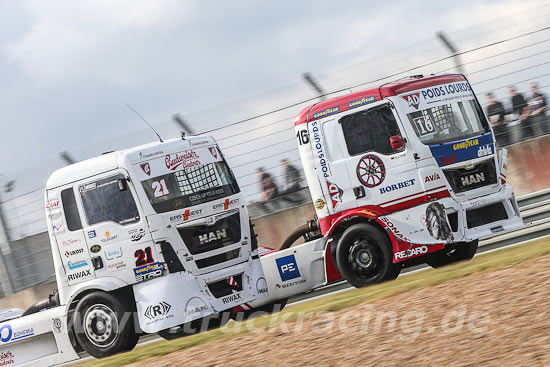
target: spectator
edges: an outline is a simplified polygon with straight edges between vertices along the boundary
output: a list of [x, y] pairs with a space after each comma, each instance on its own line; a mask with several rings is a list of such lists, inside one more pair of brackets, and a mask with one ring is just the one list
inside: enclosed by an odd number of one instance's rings
[[532, 119], [532, 124], [534, 128], [537, 133], [537, 136], [549, 133], [548, 122], [546, 119], [547, 104], [545, 95], [544, 95], [538, 91], [538, 86], [536, 82], [534, 82], [529, 85], [532, 92], [531, 98], [529, 101], [530, 111], [529, 115]]
[[494, 132], [497, 143], [500, 146], [506, 145], [508, 142], [507, 132], [505, 124], [505, 109], [501, 102], [496, 101], [493, 93], [490, 92], [486, 94], [488, 103], [487, 112], [488, 117]]
[[300, 186], [301, 176], [299, 170], [290, 164], [287, 159], [283, 159], [281, 162], [284, 174], [284, 188], [281, 193], [282, 199], [289, 202], [294, 204], [298, 203], [302, 201], [300, 197], [294, 198], [291, 194], [296, 192], [300, 190]]
[[531, 135], [532, 135], [532, 127], [530, 124], [530, 120], [529, 116], [530, 108], [527, 102], [522, 94], [518, 93], [514, 86], [510, 86], [508, 90], [511, 97], [512, 111], [516, 120], [518, 120], [520, 124], [518, 128], [517, 128], [520, 132], [518, 137], [522, 140]]
[[263, 167], [257, 168], [257, 173], [259, 177], [259, 182], [262, 194], [261, 199], [262, 202], [266, 202], [278, 196], [279, 192], [278, 188], [273, 179], [271, 175], [265, 171]]

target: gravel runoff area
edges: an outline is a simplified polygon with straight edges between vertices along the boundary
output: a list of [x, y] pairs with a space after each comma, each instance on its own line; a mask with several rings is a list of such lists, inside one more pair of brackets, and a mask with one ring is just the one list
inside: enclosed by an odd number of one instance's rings
[[230, 339], [213, 341], [166, 355], [136, 362], [132, 366], [248, 366], [481, 366], [550, 366], [550, 255], [494, 271], [476, 274], [434, 286], [423, 288], [332, 312], [327, 312], [285, 323], [255, 332], [236, 335]]

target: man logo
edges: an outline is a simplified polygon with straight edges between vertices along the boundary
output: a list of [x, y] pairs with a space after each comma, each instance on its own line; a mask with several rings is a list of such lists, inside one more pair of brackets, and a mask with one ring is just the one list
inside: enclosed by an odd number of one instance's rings
[[413, 107], [416, 109], [418, 109], [420, 102], [419, 93], [413, 93], [415, 94], [411, 94], [403, 96], [401, 97], [404, 99], [408, 102], [409, 107]]
[[221, 240], [225, 238], [228, 238], [227, 229], [223, 228], [217, 231], [199, 235], [198, 238], [201, 245], [203, 244], [213, 242], [211, 241]]

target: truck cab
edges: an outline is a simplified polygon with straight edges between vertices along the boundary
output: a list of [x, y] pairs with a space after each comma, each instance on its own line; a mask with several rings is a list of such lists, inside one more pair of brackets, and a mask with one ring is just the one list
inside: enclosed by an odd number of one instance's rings
[[[296, 135], [305, 174], [319, 221], [321, 231], [324, 236], [341, 236], [351, 225], [359, 223], [368, 224], [386, 234], [391, 242], [391, 263], [396, 264], [418, 257], [436, 266], [473, 256], [479, 239], [521, 228], [523, 225], [511, 186], [506, 183], [506, 151], [496, 152], [494, 136], [480, 105], [466, 78], [461, 75], [424, 76], [416, 76], [318, 103], [302, 110], [295, 119]], [[376, 255], [376, 251], [354, 250], [357, 257], [363, 256], [364, 262], [357, 260], [355, 267], [361, 268], [375, 258], [382, 259], [384, 254]], [[401, 264], [388, 267], [393, 276], [400, 271]]]
[[85, 325], [102, 324], [114, 315], [104, 308], [92, 306], [95, 301], [86, 300], [86, 308], [79, 307], [84, 297], [96, 291], [108, 293], [121, 301], [126, 311], [137, 311], [140, 332], [152, 333], [161, 331], [234, 308], [238, 305], [264, 297], [266, 290], [265, 281], [243, 196], [232, 172], [213, 138], [206, 136], [196, 136], [140, 146], [131, 149], [109, 153], [60, 169], [51, 175], [46, 186], [46, 213], [59, 293], [59, 304], [83, 313], [79, 322], [84, 326], [84, 333], [77, 333], [77, 339], [90, 354], [102, 356], [114, 352], [107, 347], [114, 337], [93, 329], [87, 330]]

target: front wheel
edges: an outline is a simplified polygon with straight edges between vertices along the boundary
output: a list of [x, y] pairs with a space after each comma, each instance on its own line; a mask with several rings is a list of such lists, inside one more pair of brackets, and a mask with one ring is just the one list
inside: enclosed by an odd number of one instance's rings
[[461, 261], [470, 260], [475, 254], [477, 250], [479, 241], [477, 240], [470, 242], [463, 242], [457, 243], [453, 249], [449, 251], [445, 250], [438, 251], [431, 254], [427, 255], [426, 263], [432, 267], [437, 268], [452, 264]]
[[101, 292], [94, 292], [84, 296], [78, 303], [73, 314], [73, 326], [76, 338], [81, 347], [91, 355], [97, 358], [103, 358], [133, 348], [137, 342], [138, 335], [135, 333], [132, 315], [123, 303], [109, 293]]
[[391, 243], [387, 235], [377, 228], [369, 224], [361, 223], [349, 227], [343, 234], [338, 243], [336, 251], [336, 259], [337, 267], [343, 278], [347, 280], [351, 285], [357, 288], [363, 287], [397, 277], [400, 270], [394, 266], [392, 259], [392, 248]]

